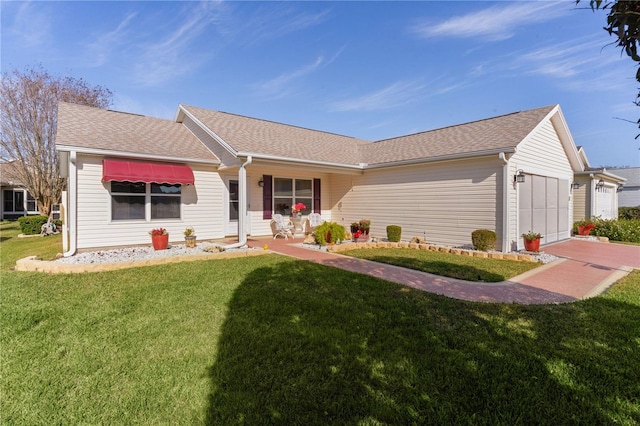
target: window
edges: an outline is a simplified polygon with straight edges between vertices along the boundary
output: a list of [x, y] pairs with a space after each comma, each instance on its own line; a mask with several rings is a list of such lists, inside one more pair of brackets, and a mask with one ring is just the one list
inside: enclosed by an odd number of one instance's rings
[[[112, 220], [116, 221], [121, 220], [145, 220], [168, 219], [179, 219], [181, 216], [181, 185], [162, 184], [156, 183], [146, 184], [144, 183], [122, 182], [111, 181], [111, 190], [112, 206], [111, 208]], [[147, 214], [147, 205], [149, 205], [149, 211]]]
[[274, 196], [274, 211], [279, 214], [288, 215], [292, 214], [292, 206], [298, 203], [302, 203], [306, 206], [306, 210], [301, 211], [304, 215], [313, 211], [312, 204], [313, 199], [312, 192], [312, 180], [302, 179], [274, 178], [273, 192]]
[[146, 183], [118, 182], [111, 182], [112, 206], [112, 220], [128, 220], [145, 219], [145, 207]]
[[181, 193], [181, 185], [179, 184], [172, 185], [168, 184], [163, 184], [151, 183], [151, 219], [180, 219]]
[[229, 180], [229, 220], [234, 221], [238, 220], [239, 202], [239, 188], [237, 180]]
[[[3, 195], [3, 208], [5, 212], [24, 212], [25, 206], [24, 196], [26, 191], [22, 190], [4, 190]], [[33, 210], [29, 211], [35, 211], [35, 207]]]
[[13, 191], [11, 190], [4, 190], [3, 193], [3, 211], [8, 212], [13, 212], [14, 210], [14, 200]]
[[37, 210], [37, 206], [35, 198], [28, 192], [27, 193], [27, 211], [32, 212], [38, 211]]

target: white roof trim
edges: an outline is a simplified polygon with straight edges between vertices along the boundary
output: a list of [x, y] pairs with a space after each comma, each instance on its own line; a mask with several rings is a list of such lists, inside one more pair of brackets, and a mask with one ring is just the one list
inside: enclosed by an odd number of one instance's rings
[[149, 154], [100, 149], [80, 147], [59, 144], [55, 146], [57, 151], [68, 152], [74, 151], [78, 153], [84, 154], [108, 156], [113, 156], [136, 159], [148, 159], [164, 161], [177, 162], [196, 163], [214, 165], [219, 166], [220, 162], [216, 160], [207, 160], [192, 158], [185, 158], [173, 157], [169, 158], [164, 156]]
[[176, 122], [182, 122], [181, 117], [181, 113], [188, 117], [208, 134], [226, 150], [231, 154], [236, 157], [238, 157], [238, 152], [230, 146], [231, 145], [205, 125], [192, 114], [181, 104], [179, 104], [178, 109], [179, 112], [176, 115]]
[[508, 154], [516, 152], [516, 148], [510, 147], [506, 148], [500, 148], [488, 150], [463, 153], [432, 157], [420, 158], [398, 161], [365, 165], [363, 169], [373, 169], [411, 165], [437, 162], [476, 158], [496, 155], [502, 153]]

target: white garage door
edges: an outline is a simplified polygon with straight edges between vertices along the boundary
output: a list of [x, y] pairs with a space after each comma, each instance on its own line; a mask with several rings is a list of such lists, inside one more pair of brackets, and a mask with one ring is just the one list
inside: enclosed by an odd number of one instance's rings
[[[569, 238], [569, 180], [533, 175], [526, 175], [525, 182], [518, 184], [519, 198], [519, 235], [530, 231], [537, 232], [543, 235], [542, 245], [564, 239]], [[522, 248], [523, 244], [522, 239], [518, 238], [518, 247]]]

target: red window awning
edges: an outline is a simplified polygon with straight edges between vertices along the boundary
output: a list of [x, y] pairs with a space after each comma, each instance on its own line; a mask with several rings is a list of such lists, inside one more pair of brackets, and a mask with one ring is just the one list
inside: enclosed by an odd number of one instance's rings
[[180, 184], [189, 185], [193, 185], [195, 181], [193, 172], [191, 168], [185, 165], [180, 165], [164, 163], [155, 163], [115, 160], [103, 159], [103, 181], [123, 181], [153, 183]]

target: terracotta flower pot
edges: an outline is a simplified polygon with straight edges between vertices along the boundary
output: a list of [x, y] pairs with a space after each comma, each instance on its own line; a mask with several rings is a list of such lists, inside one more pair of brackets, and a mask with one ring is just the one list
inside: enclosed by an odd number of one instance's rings
[[155, 250], [162, 250], [167, 249], [168, 245], [168, 240], [169, 236], [170, 235], [166, 234], [164, 235], [160, 235], [152, 236], [152, 243]]
[[524, 238], [523, 240], [524, 242], [525, 250], [531, 252], [538, 252], [539, 250], [540, 244], [540, 240], [539, 238], [531, 240]]
[[578, 225], [578, 234], [582, 236], [586, 236], [590, 235], [590, 231], [595, 227], [592, 225]]

